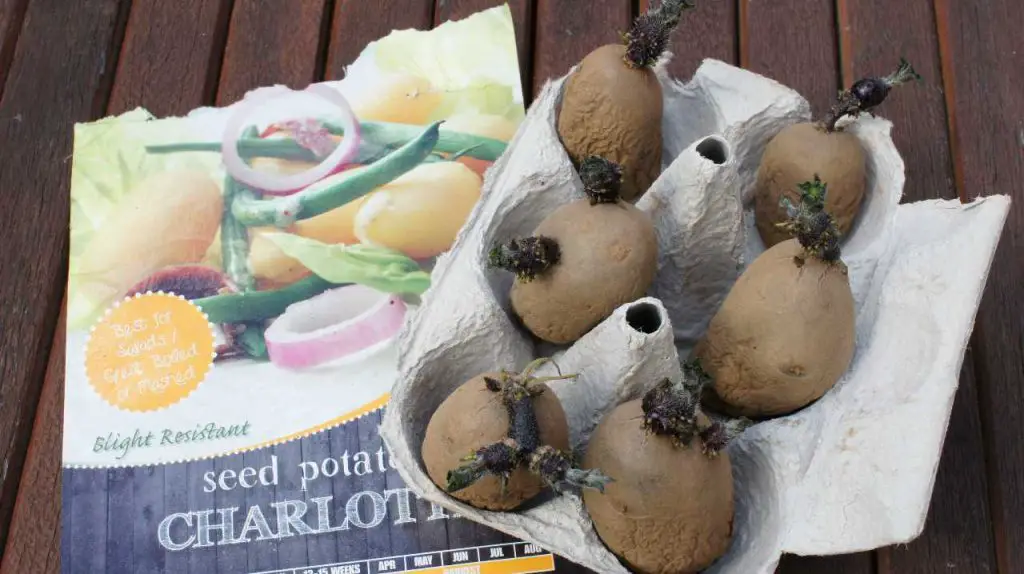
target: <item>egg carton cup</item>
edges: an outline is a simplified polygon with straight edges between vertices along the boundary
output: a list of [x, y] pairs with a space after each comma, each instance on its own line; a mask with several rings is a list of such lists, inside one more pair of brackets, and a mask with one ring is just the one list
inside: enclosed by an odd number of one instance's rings
[[[487, 173], [483, 195], [448, 253], [437, 262], [433, 284], [399, 336], [399, 374], [381, 430], [409, 489], [456, 514], [547, 549], [600, 573], [629, 571], [600, 541], [578, 497], [550, 495], [521, 511], [503, 513], [476, 509], [449, 496], [428, 478], [419, 450], [431, 414], [454, 389], [477, 374], [499, 368], [520, 369], [537, 356], [552, 356], [561, 372], [579, 373], [577, 380], [551, 383], [567, 414], [573, 448], [582, 453], [594, 427], [614, 406], [636, 397], [665, 376], [680, 378], [680, 367], [742, 270], [765, 248], [753, 226], [752, 193], [758, 164], [767, 142], [786, 125], [811, 119], [808, 103], [794, 90], [756, 74], [709, 58], [686, 84], [667, 77], [662, 62], [656, 70], [664, 92], [663, 173], [637, 205], [654, 218], [660, 250], [657, 276], [647, 296], [624, 305], [567, 349], [539, 346], [509, 318], [510, 274], [486, 268], [487, 251], [493, 242], [528, 234], [554, 208], [583, 196], [581, 184], [557, 136], [556, 122], [565, 76], [546, 84], [505, 153]], [[922, 532], [966, 345], [1009, 205], [1007, 196], [995, 195], [968, 202], [933, 200], [901, 204], [905, 166], [890, 137], [891, 122], [865, 114], [848, 126], [868, 151], [868, 187], [863, 207], [842, 248], [856, 304], [856, 351], [847, 373], [822, 399], [794, 414], [754, 425], [729, 446], [736, 500], [734, 535], [729, 551], [705, 572], [724, 574], [772, 573], [783, 552], [810, 555], [847, 553], [910, 541]]]

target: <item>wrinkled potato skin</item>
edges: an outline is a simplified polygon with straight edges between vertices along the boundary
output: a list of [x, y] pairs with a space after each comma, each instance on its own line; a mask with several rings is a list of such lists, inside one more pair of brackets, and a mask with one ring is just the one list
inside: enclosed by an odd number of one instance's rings
[[631, 69], [624, 63], [625, 45], [606, 45], [596, 49], [584, 58], [576, 72], [567, 79], [558, 119], [558, 133], [567, 152], [576, 164], [589, 155], [598, 155], [622, 165], [622, 198], [633, 203], [648, 189], [660, 173], [662, 145], [661, 125], [663, 109], [661, 85], [652, 69]]
[[806, 258], [802, 268], [794, 264], [794, 257], [803, 253], [796, 239], [777, 244], [759, 256], [740, 277], [725, 299], [694, 352], [712, 379], [714, 396], [729, 413], [753, 417], [776, 416], [790, 413], [822, 397], [846, 371], [852, 359], [855, 341], [854, 303], [845, 266], [840, 263], [831, 267], [815, 258]]
[[524, 326], [541, 339], [558, 344], [573, 342], [606, 318], [619, 306], [644, 296], [654, 278], [657, 268], [657, 241], [653, 225], [647, 215], [631, 204], [623, 202], [593, 205], [586, 199], [564, 205], [552, 212], [537, 228], [533, 234], [554, 238], [560, 246], [561, 256], [559, 263], [530, 281], [515, 280], [511, 292], [512, 308]]
[[583, 491], [584, 502], [598, 534], [609, 549], [627, 561], [633, 571], [646, 574], [695, 573], [707, 567], [727, 550], [731, 542], [734, 506], [731, 462], [726, 451], [713, 458], [705, 456], [696, 440], [686, 448], [675, 448], [669, 438], [645, 434], [641, 426], [642, 412], [640, 399], [616, 407], [597, 427], [590, 441], [584, 461], [584, 468], [599, 468], [615, 480], [605, 487], [605, 494], [589, 489]]
[[[509, 423], [507, 411], [498, 394], [489, 391], [485, 385], [484, 376], [497, 378], [500, 374], [493, 372], [477, 376], [456, 389], [437, 409], [428, 424], [421, 450], [428, 475], [439, 488], [445, 489], [447, 472], [461, 465], [461, 459], [477, 449], [502, 439], [507, 435]], [[514, 509], [540, 493], [544, 487], [542, 480], [522, 465], [510, 477], [505, 495], [501, 495], [500, 483], [497, 477], [488, 474], [472, 485], [449, 495], [477, 508], [504, 511]], [[557, 397], [544, 385], [536, 385], [545, 392], [533, 398], [542, 443], [566, 451], [569, 447], [568, 428], [565, 414]]]
[[766, 246], [771, 247], [792, 237], [775, 225], [786, 220], [785, 210], [780, 206], [781, 197], [786, 196], [795, 204], [799, 202], [799, 184], [813, 180], [816, 173], [828, 187], [824, 209], [832, 214], [841, 233], [846, 234], [850, 230], [862, 204], [866, 185], [866, 159], [864, 150], [856, 136], [846, 132], [826, 133], [812, 123], [800, 123], [786, 127], [767, 145], [758, 171], [755, 190], [755, 222], [760, 235]]

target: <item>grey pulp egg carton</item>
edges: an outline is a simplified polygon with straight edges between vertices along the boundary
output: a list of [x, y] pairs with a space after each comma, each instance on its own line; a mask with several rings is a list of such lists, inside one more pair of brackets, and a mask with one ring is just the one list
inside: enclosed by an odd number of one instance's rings
[[[512, 276], [485, 266], [493, 242], [530, 234], [549, 211], [582, 196], [582, 185], [557, 135], [556, 120], [566, 76], [547, 82], [505, 153], [487, 173], [482, 197], [448, 253], [436, 265], [433, 284], [399, 336], [399, 373], [381, 430], [406, 483], [416, 494], [466, 518], [540, 546], [598, 572], [621, 573], [630, 571], [601, 543], [579, 498], [557, 495], [520, 512], [479, 511], [449, 496], [429, 479], [420, 456], [421, 441], [432, 413], [454, 389], [477, 374], [501, 368], [517, 370], [539, 356], [552, 356], [561, 372], [579, 373], [578, 380], [548, 383], [565, 408], [573, 448], [582, 453], [600, 417], [666, 376], [679, 380], [680, 367], [742, 270], [765, 248], [753, 226], [752, 191], [759, 162], [767, 142], [786, 125], [811, 119], [808, 103], [797, 92], [766, 77], [709, 58], [686, 84], [668, 77], [662, 62], [656, 70], [664, 92], [662, 174], [636, 205], [654, 220], [659, 244], [658, 274], [647, 296], [624, 305], [569, 348], [541, 349], [510, 319], [508, 295]], [[864, 113], [846, 128], [861, 141], [868, 155], [868, 189], [856, 223], [842, 245], [856, 306], [856, 351], [848, 372], [824, 397], [798, 413], [756, 424], [729, 446], [737, 505], [731, 549], [705, 572], [721, 574], [772, 573], [784, 551], [811, 556], [853, 552], [909, 541], [922, 532], [966, 345], [1010, 203], [1005, 195], [991, 195], [966, 204], [938, 199], [901, 204], [905, 166], [890, 136], [891, 122]]]

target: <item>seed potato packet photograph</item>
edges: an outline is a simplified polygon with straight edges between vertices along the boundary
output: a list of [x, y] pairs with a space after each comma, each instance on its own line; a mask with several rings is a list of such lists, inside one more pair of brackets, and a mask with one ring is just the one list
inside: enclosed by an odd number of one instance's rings
[[449, 248], [480, 197], [486, 169], [501, 155], [525, 115], [512, 18], [507, 4], [425, 31], [400, 29], [368, 45], [341, 79], [294, 90], [281, 86], [260, 87], [226, 108], [200, 108], [181, 118], [156, 118], [143, 109], [75, 126], [72, 174], [63, 464], [62, 572], [343, 573], [425, 572], [460, 567], [503, 573], [552, 571], [556, 560], [550, 553], [445, 511], [406, 489], [377, 430], [396, 376], [396, 336], [432, 281], [433, 262]]

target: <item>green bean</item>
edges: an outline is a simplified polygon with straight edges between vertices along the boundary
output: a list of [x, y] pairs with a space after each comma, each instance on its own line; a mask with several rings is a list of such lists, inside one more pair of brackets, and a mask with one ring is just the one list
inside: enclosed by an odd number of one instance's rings
[[[222, 266], [226, 274], [242, 293], [256, 291], [256, 281], [249, 267], [248, 258], [250, 245], [247, 227], [237, 221], [230, 209], [224, 209], [222, 217], [220, 234], [221, 240]], [[234, 344], [253, 359], [266, 359], [268, 354], [264, 337], [264, 321], [249, 321], [241, 323], [240, 330], [234, 336]], [[229, 175], [225, 177], [224, 194], [224, 202], [227, 206], [238, 197], [251, 197], [252, 193], [239, 184], [234, 178]], [[250, 126], [244, 133], [244, 137], [254, 138], [258, 133], [254, 126]]]
[[[241, 291], [250, 291], [255, 289], [256, 282], [248, 265], [249, 242], [248, 229], [235, 218], [231, 209], [224, 209], [222, 217], [220, 234], [222, 266], [226, 275]], [[230, 205], [236, 198], [245, 197], [252, 197], [251, 192], [241, 187], [229, 174], [225, 177], [224, 194], [224, 205]]]
[[[441, 129], [437, 150], [446, 153], [466, 152], [462, 155], [489, 161], [497, 160], [507, 147], [507, 143], [491, 138], [483, 137], [456, 131]], [[386, 147], [398, 147], [416, 136], [422, 128], [416, 125], [384, 122], [360, 122], [362, 138]], [[333, 135], [345, 135], [342, 127], [325, 121], [325, 126]]]
[[243, 323], [245, 328], [235, 336], [235, 343], [239, 347], [251, 358], [256, 359], [267, 359], [269, 356], [266, 345], [264, 333], [263, 321], [250, 321]]
[[[308, 149], [301, 146], [293, 140], [287, 139], [262, 139], [253, 137], [238, 139], [238, 146], [239, 156], [245, 160], [261, 157], [316, 163], [322, 162], [324, 158], [318, 158]], [[223, 146], [218, 142], [187, 142], [185, 143], [152, 145], [146, 147], [147, 152], [157, 154], [183, 152], [220, 152]], [[393, 149], [370, 142], [361, 142], [353, 162], [359, 164], [369, 164], [387, 155]]]
[[[362, 138], [355, 163], [368, 164], [417, 137], [423, 126], [381, 122], [360, 122]], [[462, 153], [462, 155], [488, 161], [495, 161], [505, 150], [508, 144], [498, 140], [450, 130], [441, 129], [435, 151], [446, 153]], [[281, 139], [241, 138], [236, 145], [241, 158], [268, 157], [300, 161], [316, 162], [320, 161], [312, 152], [291, 139]], [[145, 146], [148, 153], [202, 152], [218, 152], [222, 150], [221, 142], [186, 142]], [[324, 125], [334, 135], [343, 135], [344, 131], [341, 127], [328, 123]]]
[[274, 290], [221, 294], [198, 299], [193, 301], [209, 318], [214, 324], [260, 321], [276, 317], [282, 314], [289, 305], [307, 299], [338, 285], [329, 282], [316, 275], [311, 275], [285, 287]]
[[[256, 157], [268, 157], [299, 161], [318, 162], [312, 151], [297, 144], [294, 140], [281, 139], [240, 138], [237, 147], [240, 156], [244, 159], [250, 159]], [[150, 145], [145, 148], [147, 152], [155, 154], [185, 152], [220, 152], [222, 148], [221, 142], [185, 142], [181, 143]]]
[[436, 122], [427, 128], [417, 137], [381, 159], [365, 167], [333, 185], [307, 188], [293, 195], [264, 200], [237, 198], [231, 203], [231, 210], [238, 221], [248, 226], [269, 226], [286, 227], [298, 219], [310, 218], [335, 209], [363, 196], [418, 166], [432, 151], [438, 140], [440, 122]]

